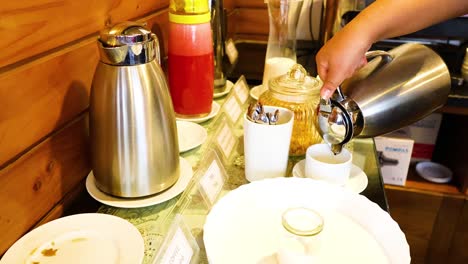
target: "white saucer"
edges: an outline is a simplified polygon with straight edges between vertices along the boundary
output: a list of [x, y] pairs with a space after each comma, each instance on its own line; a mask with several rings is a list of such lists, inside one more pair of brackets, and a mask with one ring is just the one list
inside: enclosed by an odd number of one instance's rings
[[22, 237], [11, 246], [0, 261], [3, 264], [32, 263], [68, 263], [72, 264], [85, 263], [120, 263], [125, 264], [142, 263], [144, 255], [144, 241], [140, 233], [136, 227], [126, 220], [112, 215], [93, 213], [85, 214], [78, 214], [60, 218], [47, 223], [36, 228]]
[[451, 181], [452, 179], [453, 172], [447, 167], [441, 164], [433, 162], [427, 161], [423, 161], [425, 162], [419, 162], [416, 166], [416, 170], [421, 177], [429, 181], [437, 183], [446, 183]]
[[231, 81], [227, 80], [226, 83], [225, 88], [222, 92], [216, 93], [214, 93], [214, 98], [218, 98], [223, 96], [229, 93], [234, 85]]
[[263, 85], [259, 85], [254, 87], [250, 90], [250, 95], [253, 99], [258, 100], [258, 99], [263, 92], [262, 93], [263, 87]]
[[[351, 170], [350, 177], [345, 187], [346, 188], [354, 192], [359, 193], [360, 193], [365, 190], [368, 184], [368, 180], [367, 176], [363, 170], [357, 166], [353, 164]], [[303, 178], [305, 178], [305, 159], [300, 161], [293, 167], [293, 169], [292, 173], [294, 177]]]
[[220, 109], [220, 105], [216, 102], [213, 101], [212, 106], [211, 112], [206, 116], [202, 117], [189, 118], [177, 117], [176, 115], [176, 120], [181, 121], [187, 121], [191, 122], [200, 123], [204, 122], [214, 117], [218, 114]]
[[182, 121], [177, 121], [177, 129], [178, 135], [179, 151], [180, 153], [188, 151], [197, 147], [204, 143], [208, 137], [206, 129], [202, 126], [192, 122]]
[[122, 208], [136, 208], [149, 206], [159, 204], [169, 200], [173, 198], [183, 192], [192, 178], [193, 174], [192, 168], [188, 161], [181, 157], [180, 158], [180, 176], [177, 182], [171, 187], [167, 190], [161, 193], [151, 196], [140, 198], [121, 198], [112, 196], [103, 192], [96, 187], [95, 180], [92, 170], [87, 178], [86, 182], [86, 186], [87, 190], [91, 197], [100, 202], [107, 205]]

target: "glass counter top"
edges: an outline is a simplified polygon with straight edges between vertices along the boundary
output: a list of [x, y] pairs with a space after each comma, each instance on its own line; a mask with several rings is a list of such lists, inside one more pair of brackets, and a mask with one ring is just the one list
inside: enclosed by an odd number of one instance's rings
[[[216, 100], [220, 104], [222, 109], [216, 117], [201, 124], [208, 132], [208, 139], [199, 147], [184, 153], [180, 155], [189, 162], [193, 169], [193, 176], [190, 183], [183, 193], [170, 200], [163, 203], [141, 208], [118, 208], [104, 205], [99, 208], [98, 212], [118, 216], [126, 219], [137, 227], [145, 241], [145, 257], [143, 263], [163, 263], [172, 254], [180, 254], [187, 251], [193, 261], [189, 263], [207, 263], [203, 242], [203, 225], [212, 205], [227, 192], [247, 183], [244, 173], [244, 169], [242, 117], [252, 99], [251, 97], [242, 104], [236, 93], [231, 91], [227, 96]], [[377, 158], [373, 139], [355, 139], [349, 147], [353, 153], [353, 163], [361, 168], [368, 175], [368, 186], [361, 194], [380, 206], [383, 210], [388, 211], [388, 207], [383, 187], [383, 183], [377, 163]], [[289, 160], [287, 176], [291, 176], [292, 167], [305, 157], [293, 157]], [[181, 246], [185, 245], [186, 250], [175, 253], [173, 251], [177, 242]], [[232, 111], [238, 108], [242, 110], [233, 116]]]

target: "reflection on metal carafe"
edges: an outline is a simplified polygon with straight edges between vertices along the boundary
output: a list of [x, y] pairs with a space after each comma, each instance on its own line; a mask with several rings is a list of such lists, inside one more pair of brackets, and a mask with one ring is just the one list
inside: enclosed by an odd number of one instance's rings
[[450, 73], [443, 60], [434, 51], [423, 45], [412, 43], [402, 45], [388, 52], [374, 51], [367, 54], [368, 58], [378, 57], [371, 61], [350, 78], [344, 82], [334, 95], [331, 100], [321, 100], [319, 108], [318, 122], [321, 134], [325, 141], [329, 143], [335, 153], [340, 153], [342, 146], [355, 137], [373, 137], [387, 133], [411, 124], [426, 116], [443, 105], [447, 99], [451, 86]]
[[138, 197], [150, 195], [163, 191], [170, 187], [179, 179], [179, 153], [174, 112], [165, 76], [159, 64], [159, 48], [156, 36], [139, 24], [126, 22], [114, 26], [103, 31], [98, 42], [101, 59], [96, 69], [91, 90], [90, 105], [90, 128], [92, 159], [92, 167], [97, 186], [101, 190], [114, 196], [127, 197]]

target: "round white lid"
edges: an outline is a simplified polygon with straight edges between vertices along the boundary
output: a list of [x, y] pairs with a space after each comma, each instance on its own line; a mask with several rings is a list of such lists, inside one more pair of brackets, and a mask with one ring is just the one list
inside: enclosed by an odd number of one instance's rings
[[416, 170], [421, 177], [429, 181], [437, 183], [445, 183], [449, 182], [452, 178], [453, 173], [452, 172], [449, 168], [441, 164], [433, 162], [427, 161], [423, 161], [425, 162], [419, 162], [416, 166]]

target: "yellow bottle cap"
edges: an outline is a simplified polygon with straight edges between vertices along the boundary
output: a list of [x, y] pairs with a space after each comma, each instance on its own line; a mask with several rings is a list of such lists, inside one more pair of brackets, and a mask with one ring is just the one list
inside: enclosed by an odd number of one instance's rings
[[196, 24], [209, 22], [211, 19], [209, 4], [209, 0], [171, 0], [170, 4], [169, 21], [182, 24]]
[[177, 14], [169, 13], [169, 21], [181, 24], [198, 24], [203, 23], [210, 22], [211, 18], [210, 13], [200, 14], [186, 15], [188, 14], [181, 15]]

